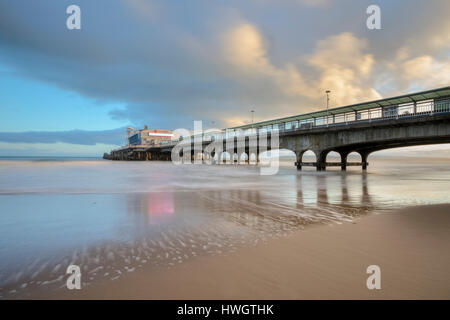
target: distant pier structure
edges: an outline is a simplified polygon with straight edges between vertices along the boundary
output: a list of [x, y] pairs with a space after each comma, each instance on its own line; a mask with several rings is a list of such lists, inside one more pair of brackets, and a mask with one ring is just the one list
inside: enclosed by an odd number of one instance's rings
[[143, 129], [137, 130], [131, 127], [127, 127], [127, 145], [116, 150], [112, 150], [109, 154], [105, 153], [103, 158], [111, 160], [170, 160], [170, 157], [167, 157], [167, 154], [160, 154], [156, 152], [149, 152], [149, 149], [157, 148], [164, 144], [171, 143], [174, 138], [177, 138], [173, 131], [165, 129], [149, 129], [146, 124]]
[[[306, 166], [314, 166], [319, 172], [331, 166], [337, 166], [344, 170], [349, 166], [360, 166], [363, 170], [367, 169], [369, 155], [376, 151], [399, 147], [446, 143], [450, 143], [450, 86], [446, 87], [335, 108], [254, 123], [188, 137], [175, 137], [170, 130], [154, 129], [156, 134], [166, 134], [148, 145], [150, 128], [133, 132], [129, 138], [129, 145], [105, 154], [105, 158], [115, 160], [171, 160], [172, 150], [177, 155], [190, 161], [201, 158], [208, 162], [237, 164], [242, 163], [249, 163], [252, 158], [258, 163], [260, 153], [267, 150], [283, 149], [292, 151], [296, 157], [295, 165], [299, 170]], [[340, 161], [327, 162], [327, 156], [331, 151], [340, 154]], [[354, 152], [359, 153], [361, 160], [357, 162], [347, 162], [347, 156]], [[308, 150], [313, 152], [317, 160], [308, 162], [304, 160], [304, 155]], [[276, 146], [271, 146], [275, 133], [279, 138]], [[179, 148], [182, 144], [191, 148]], [[264, 149], [259, 148], [264, 144]]]

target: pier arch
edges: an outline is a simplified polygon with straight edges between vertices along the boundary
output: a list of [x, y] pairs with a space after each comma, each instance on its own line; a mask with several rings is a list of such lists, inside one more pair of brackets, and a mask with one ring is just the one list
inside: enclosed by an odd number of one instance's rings
[[325, 160], [327, 162], [341, 162], [342, 160], [342, 156], [341, 154], [337, 152], [332, 150], [333, 151], [329, 151], [326, 153]]
[[252, 164], [256, 164], [258, 159], [257, 160], [257, 155], [255, 153], [251, 153], [249, 157], [249, 163]]
[[317, 161], [317, 157], [316, 152], [315, 152], [312, 150], [306, 150], [300, 153], [300, 161], [303, 162], [315, 162]]
[[353, 151], [349, 153], [348, 154], [345, 160], [348, 162], [352, 161], [355, 162], [360, 162], [362, 161], [362, 157], [361, 157], [360, 153], [356, 152], [357, 151]]
[[220, 158], [219, 159], [220, 163], [230, 163], [231, 159], [231, 156], [229, 152], [225, 151], [220, 154]]
[[280, 160], [280, 165], [292, 165], [292, 163], [296, 163], [298, 158], [298, 153], [295, 152], [289, 149], [281, 148], [283, 149], [279, 149], [279, 153], [280, 157], [279, 162]]
[[249, 158], [246, 152], [245, 152], [241, 154], [239, 158], [239, 163], [244, 163], [244, 165], [247, 161], [248, 163]]

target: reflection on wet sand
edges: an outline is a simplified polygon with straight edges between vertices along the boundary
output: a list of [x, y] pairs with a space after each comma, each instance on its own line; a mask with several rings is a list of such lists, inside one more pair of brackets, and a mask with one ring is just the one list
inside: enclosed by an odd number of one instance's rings
[[[174, 189], [156, 192], [129, 193], [125, 195], [127, 217], [124, 225], [119, 226], [120, 232], [134, 235], [130, 241], [114, 243], [98, 243], [91, 247], [75, 251], [69, 256], [54, 259], [51, 263], [35, 264], [39, 272], [34, 269], [8, 278], [7, 288], [16, 287], [16, 279], [27, 287], [61, 285], [61, 275], [54, 271], [56, 265], [62, 270], [69, 264], [78, 264], [83, 266], [90, 276], [85, 281], [84, 285], [104, 278], [115, 279], [125, 272], [129, 272], [146, 264], [170, 266], [201, 254], [219, 254], [238, 246], [265, 240], [272, 236], [279, 236], [313, 223], [329, 223], [350, 220], [355, 216], [374, 209], [368, 193], [367, 180], [363, 175], [349, 182], [346, 174], [334, 176], [308, 174], [284, 176], [279, 186], [270, 184], [265, 189], [205, 190], [201, 192], [181, 191]], [[351, 196], [349, 195], [348, 184], [352, 187]]]
[[348, 174], [342, 174], [330, 176], [324, 175], [297, 175], [297, 198], [298, 210], [308, 206], [313, 206], [318, 207], [332, 205], [337, 205], [341, 207], [354, 207], [370, 209], [374, 208], [368, 189], [367, 172], [360, 175], [360, 181], [351, 180], [352, 196], [350, 198], [348, 187]]
[[[239, 246], [253, 244], [283, 235], [308, 225], [338, 223], [375, 211], [422, 203], [441, 203], [446, 201], [449, 177], [446, 163], [434, 164], [432, 168], [411, 164], [405, 169], [390, 170], [388, 174], [372, 171], [367, 173], [337, 172], [312, 172], [280, 169], [279, 175], [261, 177], [256, 169], [249, 167], [172, 166], [165, 163], [108, 163], [93, 170], [89, 164], [57, 164], [43, 168], [30, 164], [25, 173], [23, 164], [0, 169], [0, 175], [8, 179], [0, 181], [0, 213], [0, 247], [2, 254], [0, 281], [0, 297], [21, 297], [35, 290], [57, 289], [64, 286], [65, 270], [69, 264], [82, 265], [83, 285], [91, 285], [99, 281], [110, 281], [144, 266], [170, 267], [201, 255], [216, 255], [235, 250]], [[1, 181], [11, 181], [13, 177], [20, 181], [20, 190], [15, 186], [11, 189]], [[61, 179], [67, 181], [72, 176], [71, 185], [61, 184]], [[427, 182], [427, 189], [420, 184], [425, 178]], [[56, 171], [61, 178], [51, 180]]]
[[275, 235], [279, 233], [312, 223], [324, 223], [334, 221], [349, 220], [359, 214], [363, 214], [375, 209], [368, 191], [366, 174], [362, 175], [359, 180], [351, 179], [352, 197], [349, 196], [347, 177], [345, 173], [338, 176], [314, 175], [297, 175], [289, 178], [283, 185], [283, 193], [278, 190], [234, 190], [206, 191], [199, 195], [199, 209], [216, 217], [221, 217], [225, 221], [234, 223], [247, 228], [251, 231], [261, 231], [270, 232]]
[[[148, 230], [148, 226], [169, 225], [175, 220], [192, 219], [190, 226], [195, 225], [196, 217], [202, 216], [201, 224], [214, 223], [217, 227], [229, 222], [253, 231], [269, 231], [275, 234], [280, 230], [284, 231], [311, 223], [347, 220], [358, 214], [363, 214], [377, 208], [372, 202], [368, 187], [367, 174], [363, 174], [349, 182], [346, 173], [332, 176], [322, 175], [296, 175], [284, 180], [282, 193], [272, 189], [205, 190], [201, 192], [182, 192], [173, 190], [150, 193], [131, 193], [126, 195], [128, 215], [136, 220], [131, 224], [142, 230], [134, 230], [140, 234]], [[351, 190], [352, 197], [349, 192], [349, 183]]]
[[175, 210], [176, 212], [174, 197], [174, 193], [163, 191], [162, 192], [148, 193], [129, 193], [126, 198], [127, 202], [127, 211], [129, 215], [133, 216], [137, 215], [136, 220], [137, 218], [136, 224], [145, 228], [148, 225], [156, 225], [168, 223], [174, 218]]

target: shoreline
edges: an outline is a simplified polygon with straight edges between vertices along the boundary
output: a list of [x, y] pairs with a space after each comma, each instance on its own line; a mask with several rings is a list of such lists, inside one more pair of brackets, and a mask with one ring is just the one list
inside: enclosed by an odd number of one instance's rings
[[[29, 298], [34, 299], [450, 299], [450, 257], [448, 250], [450, 243], [450, 204], [411, 207], [390, 213], [374, 214], [338, 225], [322, 225], [298, 230], [285, 237], [274, 239], [219, 256], [203, 256], [168, 269], [143, 268], [118, 279], [79, 290], [52, 292]], [[381, 290], [368, 290], [366, 286], [367, 275], [366, 268], [370, 265], [379, 265], [381, 269]]]

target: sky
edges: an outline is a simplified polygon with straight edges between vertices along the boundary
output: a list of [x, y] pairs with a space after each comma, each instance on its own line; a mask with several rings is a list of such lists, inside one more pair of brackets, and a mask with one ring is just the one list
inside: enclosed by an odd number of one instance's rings
[[[193, 120], [202, 120], [204, 127], [225, 127], [249, 123], [253, 109], [255, 121], [265, 120], [323, 109], [326, 105], [325, 90], [331, 90], [330, 107], [334, 107], [450, 85], [450, 1], [446, 0], [275, 0], [205, 0], [201, 1], [111, 0], [35, 0], [0, 0], [0, 156], [17, 155], [99, 155], [125, 143], [125, 127], [130, 126], [139, 128], [146, 124], [152, 128], [193, 128]], [[377, 4], [381, 10], [381, 30], [369, 30], [366, 26], [367, 6]], [[81, 8], [81, 30], [68, 30], [66, 8], [74, 3]], [[431, 150], [450, 147], [430, 146]]]

